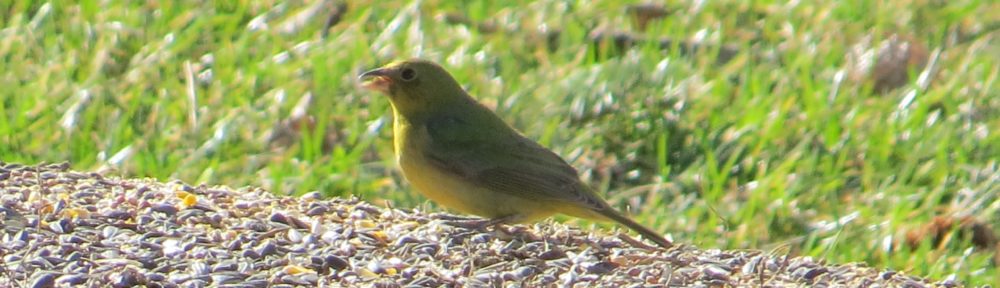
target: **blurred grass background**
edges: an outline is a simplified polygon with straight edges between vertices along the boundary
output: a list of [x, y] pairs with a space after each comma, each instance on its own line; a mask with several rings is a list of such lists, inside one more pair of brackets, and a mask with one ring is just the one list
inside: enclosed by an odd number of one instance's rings
[[820, 257], [836, 263], [861, 262], [938, 279], [951, 279], [974, 285], [1000, 282], [994, 257], [1000, 258], [993, 236], [1000, 221], [1000, 95], [997, 78], [1000, 73], [999, 4], [991, 1], [705, 1], [637, 5], [615, 1], [231, 1], [13, 1], [0, 2], [0, 161], [25, 163], [69, 161], [75, 169], [214, 185], [261, 186], [278, 194], [295, 195], [313, 191], [405, 207], [431, 205], [413, 193], [394, 169], [388, 101], [358, 88], [357, 74], [396, 59], [420, 57], [442, 62], [472, 93], [523, 132], [564, 156], [618, 207], [627, 208], [641, 221], [681, 242], [705, 248], [770, 250], [774, 253]]

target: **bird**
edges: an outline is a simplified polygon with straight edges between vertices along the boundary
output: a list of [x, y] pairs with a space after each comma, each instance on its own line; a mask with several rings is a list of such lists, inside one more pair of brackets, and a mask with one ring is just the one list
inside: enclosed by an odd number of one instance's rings
[[673, 247], [672, 242], [650, 229], [632, 220], [615, 209], [579, 178], [578, 172], [561, 157], [513, 128], [491, 110], [470, 96], [446, 69], [432, 61], [420, 59], [410, 59], [395, 62], [363, 73], [359, 76], [362, 88], [379, 92], [387, 96], [393, 112], [393, 143], [396, 161], [405, 179], [420, 193], [436, 203], [462, 213], [475, 215], [488, 219], [489, 224], [508, 224], [532, 222], [557, 214], [601, 221], [609, 220], [622, 224], [663, 248]]

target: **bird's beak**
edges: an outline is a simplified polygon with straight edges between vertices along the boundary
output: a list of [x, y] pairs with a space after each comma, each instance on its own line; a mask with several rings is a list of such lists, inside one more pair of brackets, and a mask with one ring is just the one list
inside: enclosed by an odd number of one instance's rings
[[372, 79], [365, 82], [361, 86], [367, 89], [377, 90], [386, 93], [389, 91], [389, 87], [391, 83], [390, 73], [389, 69], [385, 68], [378, 68], [362, 73], [359, 77], [360, 80], [364, 81], [368, 79]]
[[358, 78], [363, 80], [370, 77], [384, 76], [388, 76], [388, 72], [386, 68], [378, 68], [362, 73]]

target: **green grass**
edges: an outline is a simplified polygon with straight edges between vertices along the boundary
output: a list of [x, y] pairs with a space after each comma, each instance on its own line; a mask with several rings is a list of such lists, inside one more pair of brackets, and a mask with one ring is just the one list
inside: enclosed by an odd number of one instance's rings
[[[26, 163], [70, 161], [74, 169], [108, 171], [112, 174], [234, 186], [259, 185], [282, 195], [319, 191], [331, 196], [355, 195], [372, 202], [392, 201], [397, 208], [423, 204], [394, 170], [388, 102], [380, 96], [357, 88], [358, 73], [399, 58], [422, 57], [441, 62], [476, 96], [525, 133], [563, 155], [619, 207], [630, 206], [637, 219], [684, 242], [706, 248], [775, 250], [824, 258], [836, 263], [861, 262], [938, 279], [952, 278], [973, 285], [1000, 282], [990, 251], [972, 250], [968, 240], [911, 249], [898, 246], [903, 236], [939, 215], [967, 215], [989, 224], [1000, 223], [1000, 86], [1000, 49], [997, 32], [968, 36], [997, 25], [999, 6], [991, 1], [808, 1], [797, 4], [727, 1], [671, 4], [668, 18], [652, 22], [644, 34], [649, 38], [704, 39], [706, 50], [692, 55], [645, 41], [627, 49], [586, 39], [596, 29], [638, 32], [624, 4], [546, 1], [502, 4], [496, 1], [444, 1], [349, 3], [347, 14], [322, 37], [332, 3], [308, 16], [312, 4], [301, 1], [242, 1], [237, 4], [99, 1], [14, 1], [0, 5], [0, 161]], [[870, 37], [879, 42], [893, 33], [907, 35], [936, 55], [929, 85], [915, 80], [887, 93], [873, 91], [870, 82], [844, 77], [852, 45]], [[484, 33], [473, 26], [444, 22], [446, 12], [461, 12], [472, 22], [492, 21], [500, 32]], [[729, 62], [717, 63], [714, 55], [723, 42], [741, 51]], [[559, 35], [548, 39], [540, 32], [543, 25]]]

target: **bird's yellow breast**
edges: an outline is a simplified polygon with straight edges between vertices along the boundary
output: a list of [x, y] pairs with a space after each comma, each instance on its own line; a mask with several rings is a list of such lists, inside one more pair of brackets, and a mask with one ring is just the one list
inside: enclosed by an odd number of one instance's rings
[[443, 206], [465, 213], [490, 218], [497, 218], [517, 215], [516, 220], [523, 221], [530, 221], [549, 216], [555, 212], [540, 203], [503, 193], [492, 191], [448, 170], [444, 170], [427, 159], [424, 152], [433, 144], [425, 126], [415, 125], [402, 121], [398, 117], [394, 123], [394, 145], [397, 162], [405, 178], [416, 190], [433, 201]]

